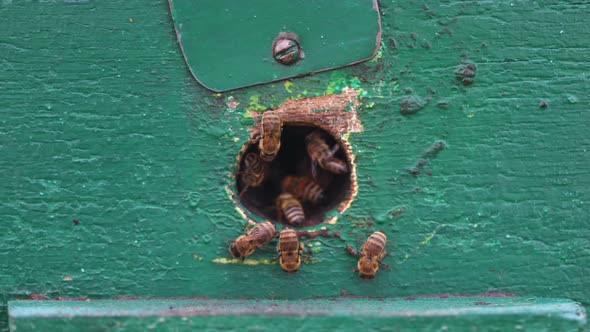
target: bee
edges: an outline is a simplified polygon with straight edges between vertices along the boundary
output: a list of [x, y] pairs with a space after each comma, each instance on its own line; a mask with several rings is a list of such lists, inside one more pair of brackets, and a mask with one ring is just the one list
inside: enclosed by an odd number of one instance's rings
[[331, 149], [322, 137], [322, 133], [318, 131], [313, 131], [306, 136], [305, 141], [307, 145], [307, 151], [312, 161], [312, 174], [314, 178], [316, 178], [317, 172], [317, 165], [324, 169], [336, 174], [340, 174], [348, 172], [348, 168], [345, 162], [333, 156], [339, 150], [339, 145], [337, 144]]
[[295, 198], [292, 194], [288, 193], [282, 193], [277, 199], [277, 212], [279, 221], [284, 216], [288, 223], [299, 226], [301, 226], [305, 220], [305, 216], [303, 208], [299, 200]]
[[261, 161], [260, 157], [255, 153], [248, 153], [244, 158], [244, 166], [242, 174], [242, 180], [244, 187], [240, 193], [240, 197], [244, 194], [249, 187], [256, 187], [260, 185], [263, 181], [265, 177], [267, 167], [265, 163]]
[[263, 161], [270, 162], [275, 158], [280, 148], [281, 144], [282, 120], [280, 116], [274, 111], [266, 111], [262, 116], [261, 124], [262, 128], [262, 133], [259, 142], [260, 156]]
[[315, 182], [311, 178], [292, 176], [285, 176], [281, 182], [281, 184], [283, 191], [292, 194], [296, 198], [304, 201], [308, 201], [316, 204], [323, 199], [324, 195], [323, 189]]
[[364, 279], [372, 279], [378, 271], [380, 264], [387, 268], [387, 265], [382, 263], [382, 261], [386, 254], [385, 248], [387, 240], [386, 234], [382, 231], [376, 231], [370, 235], [361, 247], [360, 253], [355, 252], [350, 246], [345, 247], [347, 252], [359, 258], [355, 272], [358, 272], [360, 277]]
[[234, 258], [244, 258], [252, 254], [256, 248], [268, 243], [276, 234], [276, 229], [274, 224], [269, 221], [265, 221], [257, 224], [252, 228], [246, 230], [245, 235], [240, 235], [229, 247], [229, 251]]
[[301, 263], [302, 251], [304, 247], [302, 242], [299, 241], [296, 231], [287, 227], [284, 227], [279, 234], [279, 241], [277, 245], [277, 250], [278, 256], [274, 260], [279, 259], [279, 262], [282, 269], [287, 272], [296, 272], [299, 268]]

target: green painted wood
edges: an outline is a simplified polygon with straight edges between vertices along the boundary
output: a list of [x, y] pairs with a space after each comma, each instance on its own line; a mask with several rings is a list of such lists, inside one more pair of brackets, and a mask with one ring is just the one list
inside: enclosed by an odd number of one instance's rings
[[[18, 299], [73, 297], [100, 299], [125, 296], [300, 299], [318, 296], [404, 296], [433, 293], [481, 293], [492, 289], [521, 295], [568, 298], [590, 306], [589, 186], [588, 147], [590, 53], [587, 41], [590, 20], [584, 3], [431, 1], [381, 2], [384, 38], [377, 59], [351, 68], [219, 95], [208, 92], [191, 78], [181, 54], [166, 1], [11, 1], [0, 1], [0, 213], [0, 331], [8, 330], [6, 301]], [[358, 111], [365, 131], [349, 136], [358, 163], [359, 195], [335, 225], [322, 225], [342, 234], [343, 239], [319, 238], [304, 242], [312, 248], [314, 261], [294, 275], [283, 274], [278, 265], [263, 264], [273, 253], [259, 251], [251, 258], [256, 265], [219, 263], [228, 258], [227, 241], [241, 233], [245, 221], [226, 192], [238, 150], [247, 137], [247, 109], [263, 109], [291, 98], [337, 92], [347, 85], [360, 91], [364, 107]], [[342, 252], [345, 245], [376, 228], [385, 230], [394, 247], [385, 261], [392, 271], [382, 270], [372, 282], [363, 282], [351, 271], [356, 261]], [[478, 65], [472, 86], [463, 86], [455, 77], [455, 71], [465, 58]], [[419, 175], [408, 174], [430, 146], [441, 139], [447, 146], [423, 166]], [[405, 95], [424, 107], [412, 116], [399, 114]], [[538, 107], [543, 99], [549, 107]]]
[[[204, 1], [180, 0], [170, 0], [170, 5], [178, 38], [189, 67], [196, 79], [209, 89], [221, 91], [278, 80], [343, 66], [367, 60], [377, 53], [380, 41], [380, 23], [375, 0], [315, 1], [294, 0], [241, 2], [212, 0]], [[273, 59], [272, 42], [280, 32], [291, 32], [297, 34], [306, 57], [296, 65], [286, 66], [279, 64]]]
[[407, 329], [418, 331], [448, 330], [453, 331], [504, 331], [511, 330], [534, 331], [578, 331], [586, 321], [585, 309], [571, 300], [498, 297], [462, 297], [458, 298], [379, 299], [325, 299], [286, 301], [276, 300], [124, 300], [82, 301], [13, 301], [9, 303], [10, 328], [14, 331], [44, 331], [49, 330], [72, 331], [143, 331], [154, 328], [160, 331], [229, 330], [247, 330], [270, 331], [305, 328], [320, 331], [356, 331], [366, 329], [381, 331]]

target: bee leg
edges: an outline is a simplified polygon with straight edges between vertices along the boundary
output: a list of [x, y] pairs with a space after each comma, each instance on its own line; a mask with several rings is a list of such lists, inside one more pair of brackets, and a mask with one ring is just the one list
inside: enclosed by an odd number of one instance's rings
[[317, 162], [313, 161], [311, 163], [311, 170], [313, 178], [316, 179], [317, 177]]
[[339, 146], [337, 143], [331, 150], [329, 154], [329, 157], [331, 157], [339, 150]]
[[243, 191], [240, 191], [239, 196], [241, 199], [242, 197], [247, 190], [249, 186], [245, 186], [242, 190]]
[[277, 256], [270, 260], [273, 262], [277, 261], [281, 256], [280, 252]]
[[360, 272], [358, 268], [356, 268], [356, 267], [351, 270], [355, 273], [359, 273]]
[[[283, 215], [282, 210], [280, 206], [277, 206], [277, 219], [278, 221], [282, 221], [283, 217]], [[278, 236], [279, 232], [276, 232], [275, 236]]]
[[359, 254], [349, 245], [347, 245], [345, 249], [346, 252], [351, 255], [357, 257], [359, 257]]
[[256, 224], [251, 220], [248, 220], [246, 223], [244, 230], [245, 234], [248, 235], [249, 235], [250, 231], [253, 229]]
[[[299, 251], [300, 255], [305, 256], [311, 256], [312, 254], [311, 248], [309, 247], [305, 247], [305, 246], [302, 241], [301, 243], [300, 241], [299, 246]], [[305, 251], [305, 254], [303, 254], [303, 251]]]
[[391, 269], [389, 265], [381, 262], [378, 264], [385, 269], [388, 269], [386, 270], [391, 271]]

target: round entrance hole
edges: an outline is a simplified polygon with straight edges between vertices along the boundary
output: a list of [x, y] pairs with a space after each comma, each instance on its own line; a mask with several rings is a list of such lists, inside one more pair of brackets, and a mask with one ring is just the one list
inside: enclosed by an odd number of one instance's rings
[[[351, 188], [351, 164], [344, 146], [326, 131], [318, 127], [312, 126], [290, 125], [286, 122], [283, 126], [280, 149], [274, 160], [265, 164], [266, 169], [264, 179], [258, 186], [245, 186], [242, 177], [248, 172], [245, 168], [246, 157], [250, 154], [260, 155], [258, 143], [246, 143], [239, 157], [238, 168], [236, 175], [236, 186], [240, 202], [250, 212], [269, 220], [295, 226], [310, 226], [318, 224], [324, 221], [326, 213], [339, 206], [349, 195]], [[284, 215], [280, 215], [277, 206], [277, 198], [285, 191], [282, 183], [294, 177], [308, 183], [317, 183], [324, 196], [316, 202], [312, 200], [299, 199], [305, 215], [305, 219], [302, 224], [298, 225], [288, 222]], [[329, 147], [333, 148], [338, 144], [338, 148], [333, 156], [346, 164], [348, 171], [341, 174], [333, 173], [315, 165], [315, 179], [312, 170], [313, 166], [307, 150], [306, 136], [314, 131], [320, 132], [323, 139]], [[302, 189], [301, 185], [296, 187]]]

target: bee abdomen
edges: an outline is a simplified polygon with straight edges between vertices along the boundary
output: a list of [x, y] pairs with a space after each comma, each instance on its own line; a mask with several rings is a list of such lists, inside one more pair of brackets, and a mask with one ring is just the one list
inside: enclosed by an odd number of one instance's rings
[[312, 201], [310, 202], [317, 203], [324, 198], [324, 196], [323, 191], [320, 186], [315, 183], [311, 182], [305, 187], [305, 188], [303, 192], [302, 197], [304, 200]]
[[317, 203], [324, 198], [324, 194], [323, 189], [316, 183], [312, 180], [308, 178], [288, 176], [283, 179], [282, 186], [284, 191], [290, 193], [297, 198], [302, 200], [309, 201], [313, 203]]
[[303, 208], [300, 202], [292, 195], [288, 193], [282, 193], [277, 199], [277, 206], [279, 210], [280, 208], [279, 214], [284, 214], [285, 218], [289, 223], [294, 224], [300, 225], [305, 221], [305, 217]]
[[[279, 250], [284, 253], [289, 252], [291, 252], [299, 250], [299, 240], [297, 236], [296, 232], [290, 229], [287, 229], [282, 231], [280, 236], [279, 243]], [[284, 255], [287, 256], [287, 254]]]
[[364, 250], [366, 253], [370, 253], [374, 255], [378, 254], [384, 250], [387, 241], [387, 237], [386, 236], [383, 232], [379, 231], [377, 231], [370, 235], [366, 242], [364, 246]]
[[287, 206], [283, 208], [286, 218], [290, 223], [297, 224], [301, 224], [305, 221], [305, 217], [302, 206], [299, 202], [289, 202], [291, 203]]

